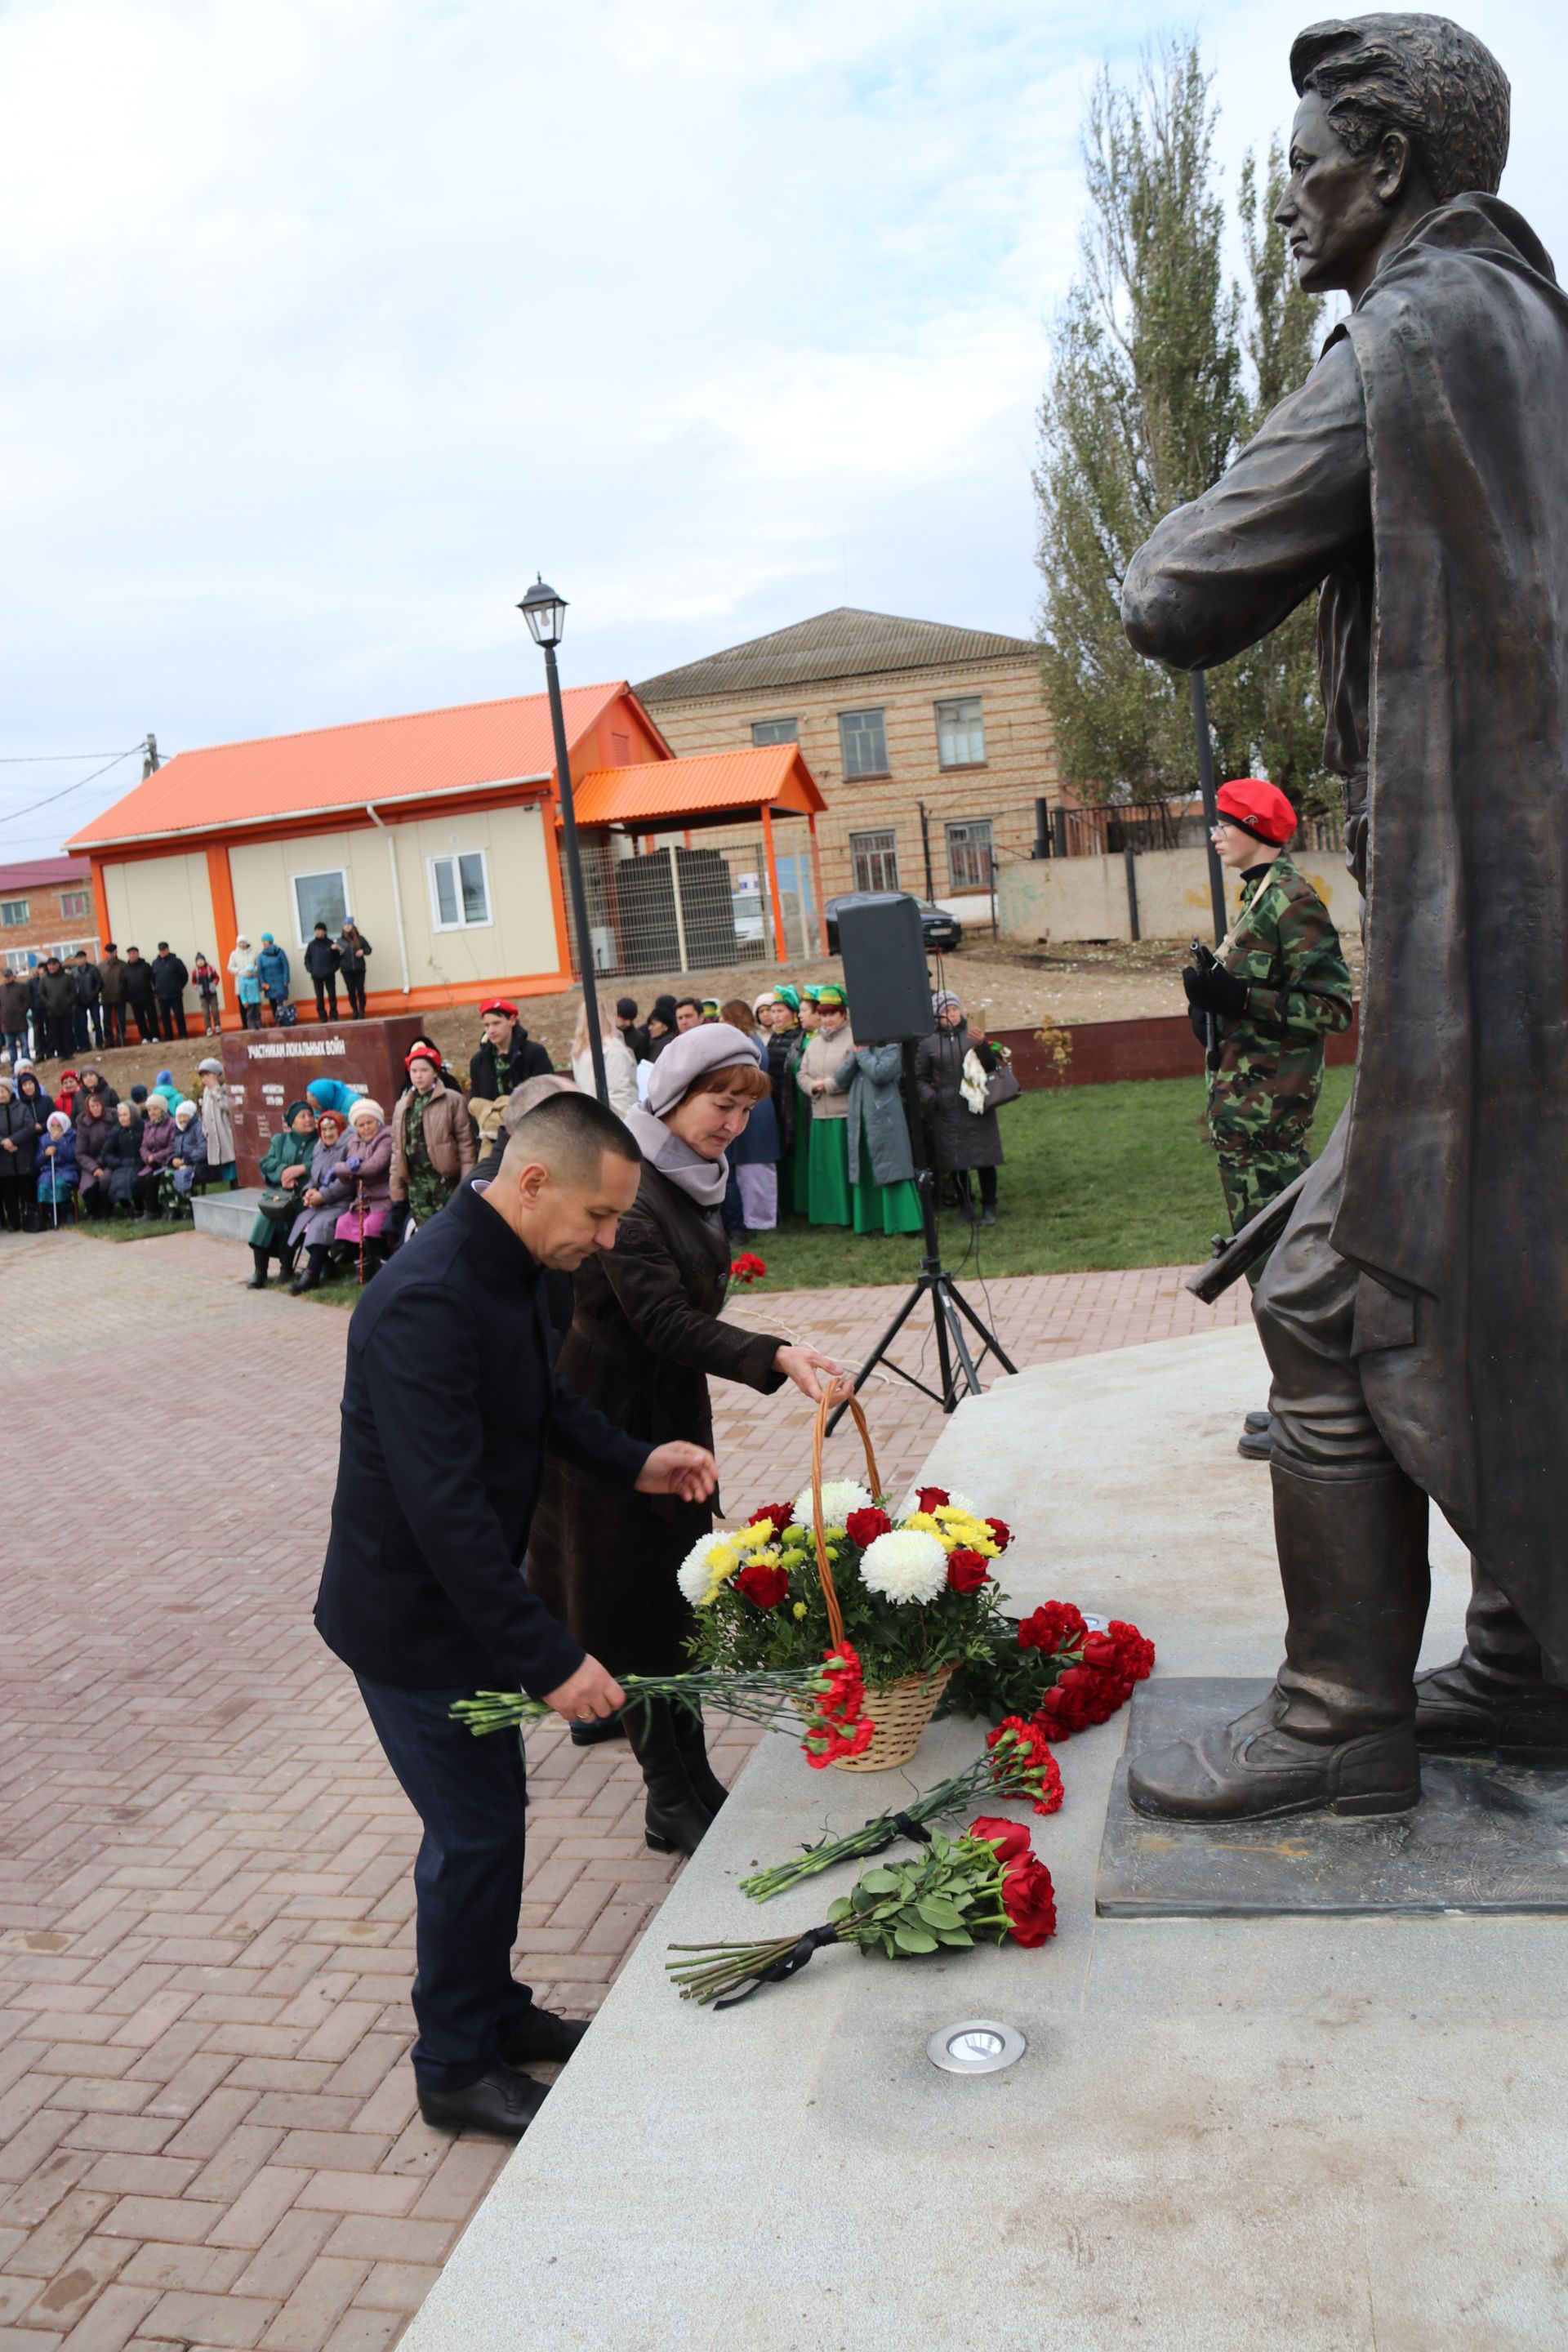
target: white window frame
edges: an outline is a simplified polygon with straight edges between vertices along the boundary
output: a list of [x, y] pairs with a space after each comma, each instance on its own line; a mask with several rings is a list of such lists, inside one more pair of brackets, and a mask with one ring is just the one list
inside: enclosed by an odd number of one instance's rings
[[59, 893], [60, 915], [62, 920], [69, 921], [84, 919], [91, 910], [91, 894], [89, 889], [80, 888]]
[[[489, 873], [488, 849], [477, 846], [431, 854], [426, 859], [432, 925], [436, 932], [472, 931], [494, 927], [494, 901]], [[458, 861], [465, 856], [479, 858], [485, 895], [486, 915], [480, 921], [468, 921], [461, 917], [455, 922], [442, 921], [440, 911], [440, 901], [436, 869], [444, 863], [454, 867], [457, 902], [461, 908], [463, 893]]]
[[306, 879], [314, 880], [335, 874], [340, 881], [345, 913], [352, 909], [353, 901], [348, 889], [348, 869], [340, 865], [335, 866], [319, 866], [289, 872], [289, 878], [291, 908], [299, 950], [302, 951], [313, 935], [314, 919], [310, 929], [304, 929], [298, 894], [298, 883]]
[[770, 747], [782, 743], [799, 743], [799, 719], [795, 717], [780, 717], [752, 722], [751, 733], [753, 749]]
[[[897, 834], [896, 826], [879, 826], [851, 831], [848, 836], [853, 889], [857, 891], [895, 891], [900, 889]], [[879, 870], [891, 863], [891, 879], [860, 879], [862, 859], [869, 866], [874, 862]]]
[[6, 911], [2, 927], [7, 929], [22, 929], [27, 926], [30, 919], [29, 900], [26, 898], [0, 900], [0, 909], [8, 910], [18, 908], [21, 911], [13, 917]]
[[[945, 838], [950, 889], [955, 894], [976, 891], [988, 891], [992, 887], [995, 863], [995, 841], [994, 820], [988, 816], [946, 822]], [[954, 853], [967, 853], [968, 862], [976, 863], [979, 841], [967, 837], [955, 843], [954, 835], [973, 836], [981, 826], [984, 828], [985, 873], [977, 878], [969, 875], [961, 879]]]
[[[943, 698], [934, 704], [939, 764], [943, 772], [984, 766], [986, 761], [983, 695]], [[949, 759], [943, 738], [944, 723], [949, 730], [949, 741], [952, 735], [968, 732], [972, 728], [978, 731], [980, 745], [978, 758]], [[944, 722], [943, 714], [947, 712], [956, 713], [967, 706], [973, 706], [976, 716], [972, 719], [961, 719], [955, 717]]]

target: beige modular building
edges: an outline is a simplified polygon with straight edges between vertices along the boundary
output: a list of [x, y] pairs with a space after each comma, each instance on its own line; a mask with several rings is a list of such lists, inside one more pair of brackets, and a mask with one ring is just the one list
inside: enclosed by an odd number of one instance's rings
[[903, 888], [950, 906], [970, 920], [989, 913], [991, 867], [1027, 858], [1036, 836], [1036, 801], [1061, 798], [1051, 716], [1042, 698], [1037, 647], [1029, 639], [840, 607], [646, 680], [635, 691], [677, 754], [723, 751], [747, 746], [795, 741], [828, 806], [818, 825], [826, 898], [854, 889]]

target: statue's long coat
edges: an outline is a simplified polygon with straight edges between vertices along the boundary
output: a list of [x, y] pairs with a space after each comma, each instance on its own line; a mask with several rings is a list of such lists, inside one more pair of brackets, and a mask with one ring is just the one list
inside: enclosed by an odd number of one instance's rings
[[[1542, 246], [1520, 216], [1498, 199], [1470, 194], [1438, 208], [1384, 264], [1342, 329], [1359, 375], [1373, 572], [1366, 710], [1367, 966], [1343, 1198], [1332, 1241], [1364, 1273], [1355, 1335], [1367, 1401], [1397, 1460], [1433, 1496], [1568, 1676], [1568, 306]], [[1275, 625], [1306, 584], [1257, 564], [1246, 518], [1247, 467], [1289, 500], [1329, 444], [1310, 442], [1311, 380], [1205, 499], [1167, 519], [1130, 571], [1126, 604], [1134, 641], [1175, 661], [1223, 659]], [[1337, 621], [1354, 636], [1354, 563], [1348, 548], [1340, 586], [1324, 589], [1325, 661]], [[1240, 619], [1251, 562], [1251, 625]]]

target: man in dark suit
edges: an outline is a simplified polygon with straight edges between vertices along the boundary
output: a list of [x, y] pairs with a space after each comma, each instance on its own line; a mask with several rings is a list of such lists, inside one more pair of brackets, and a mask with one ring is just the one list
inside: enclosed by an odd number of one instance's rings
[[521, 1121], [489, 1184], [461, 1187], [367, 1290], [350, 1324], [338, 1480], [315, 1622], [328, 1645], [353, 1669], [378, 1738], [426, 1831], [415, 1870], [417, 1902], [415, 2071], [426, 2121], [518, 2136], [538, 2110], [546, 2088], [519, 2068], [567, 2058], [585, 2028], [542, 2011], [510, 1972], [523, 1879], [525, 1781], [521, 1743], [506, 1732], [476, 1738], [450, 1719], [451, 1702], [481, 1688], [524, 1688], [569, 1721], [610, 1715], [626, 1694], [526, 1587], [521, 1567], [548, 1451], [627, 1488], [700, 1501], [717, 1482], [712, 1455], [689, 1443], [649, 1448], [616, 1429], [554, 1375], [542, 1277], [614, 1244], [617, 1220], [637, 1197], [640, 1152], [626, 1128], [591, 1096], [556, 1095]]

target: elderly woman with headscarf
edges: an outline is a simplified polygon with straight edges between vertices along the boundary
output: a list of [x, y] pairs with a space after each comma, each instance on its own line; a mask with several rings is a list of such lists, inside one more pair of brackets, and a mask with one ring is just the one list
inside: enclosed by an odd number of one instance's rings
[[[771, 1394], [789, 1379], [816, 1402], [819, 1373], [838, 1368], [816, 1349], [721, 1319], [731, 1257], [720, 1217], [728, 1178], [726, 1152], [769, 1087], [749, 1039], [724, 1024], [702, 1024], [673, 1038], [652, 1066], [647, 1105], [626, 1121], [644, 1153], [637, 1201], [620, 1221], [614, 1248], [590, 1256], [575, 1275], [575, 1313], [558, 1361], [564, 1379], [621, 1427], [653, 1444], [680, 1437], [711, 1448], [713, 1433], [707, 1379], [713, 1374]], [[552, 1455], [530, 1537], [528, 1579], [555, 1614], [616, 1674], [681, 1672], [693, 1618], [676, 1580], [681, 1561], [713, 1523], [711, 1506], [623, 1493]], [[710, 1766], [700, 1723], [667, 1706], [628, 1710], [624, 1724], [647, 1780], [646, 1837], [655, 1851], [692, 1851], [727, 1793]]]
[[349, 1204], [337, 1218], [334, 1231], [335, 1242], [358, 1253], [364, 1244], [381, 1240], [391, 1214], [390, 1170], [393, 1138], [381, 1105], [367, 1094], [355, 1100], [350, 1115], [351, 1135], [338, 1171], [341, 1180], [349, 1189]]
[[931, 999], [938, 1025], [935, 1034], [921, 1040], [916, 1052], [916, 1083], [921, 1108], [931, 1130], [934, 1166], [954, 1177], [961, 1213], [973, 1223], [975, 1215], [969, 1171], [978, 1171], [982, 1225], [996, 1223], [997, 1171], [1004, 1155], [996, 1112], [986, 1104], [986, 1081], [998, 1064], [996, 1054], [985, 1041], [983, 1028], [966, 1021], [960, 999], [952, 991], [941, 991]]
[[105, 1219], [110, 1207], [110, 1169], [106, 1159], [106, 1149], [115, 1127], [114, 1112], [97, 1091], [88, 1094], [75, 1121], [79, 1179], [79, 1202], [90, 1221]]
[[[316, 1132], [316, 1113], [308, 1097], [288, 1104], [283, 1128], [272, 1135], [258, 1164], [264, 1200], [302, 1195], [302, 1189], [308, 1181]], [[277, 1216], [259, 1207], [249, 1235], [254, 1267], [246, 1286], [258, 1289], [266, 1287], [271, 1255], [279, 1256], [282, 1276], [292, 1276], [296, 1253], [289, 1237], [295, 1213], [291, 1208]]]
[[115, 1106], [110, 1129], [100, 1146], [100, 1160], [108, 1178], [107, 1204], [110, 1215], [131, 1207], [134, 1195], [134, 1185], [141, 1171], [140, 1149], [142, 1121], [134, 1104], [123, 1099]]
[[206, 1143], [197, 1108], [189, 1098], [181, 1098], [173, 1114], [178, 1137], [169, 1170], [178, 1203], [188, 1200], [195, 1189], [205, 1188], [206, 1170]]
[[290, 1294], [297, 1297], [318, 1286], [324, 1278], [337, 1221], [351, 1193], [341, 1178], [341, 1164], [349, 1149], [346, 1120], [334, 1110], [323, 1110], [317, 1122], [316, 1140], [307, 1178], [300, 1191], [300, 1208], [289, 1229], [289, 1246], [293, 1251], [305, 1250], [306, 1261], [290, 1283]]
[[151, 1221], [158, 1212], [163, 1174], [174, 1158], [178, 1133], [164, 1097], [155, 1089], [148, 1095], [139, 1144], [140, 1171], [133, 1184], [133, 1194], [140, 1205], [142, 1222]]
[[10, 1073], [0, 1062], [0, 1227], [14, 1232], [31, 1228], [35, 1221], [36, 1183], [35, 1162], [37, 1122], [30, 1108], [21, 1101]]
[[75, 1190], [78, 1171], [75, 1139], [71, 1119], [64, 1110], [57, 1109], [49, 1113], [44, 1131], [37, 1136], [36, 1160], [37, 1206], [40, 1222], [57, 1223], [74, 1222]]

